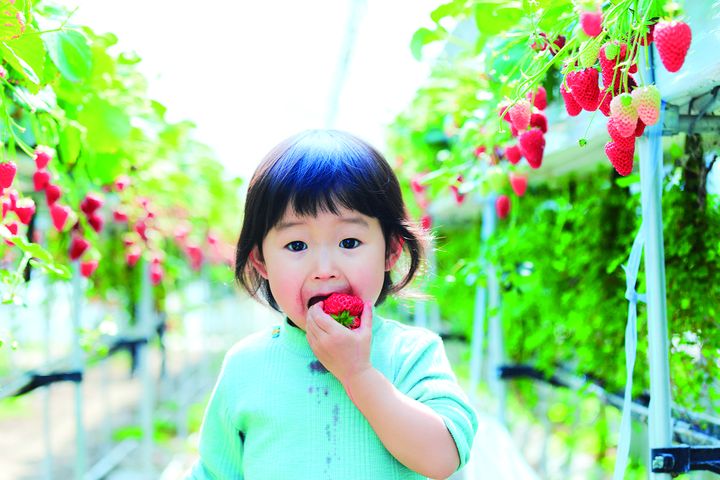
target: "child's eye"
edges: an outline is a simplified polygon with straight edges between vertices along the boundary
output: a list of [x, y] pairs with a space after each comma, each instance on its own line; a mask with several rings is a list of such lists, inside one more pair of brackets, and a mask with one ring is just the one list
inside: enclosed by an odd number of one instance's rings
[[304, 243], [306, 242], [298, 241], [293, 241], [288, 244], [284, 247], [293, 252], [298, 252], [306, 249], [307, 247], [308, 246]]
[[359, 247], [361, 243], [358, 239], [352, 238], [346, 238], [348, 239], [343, 239], [340, 243], [341, 248], [352, 249]]

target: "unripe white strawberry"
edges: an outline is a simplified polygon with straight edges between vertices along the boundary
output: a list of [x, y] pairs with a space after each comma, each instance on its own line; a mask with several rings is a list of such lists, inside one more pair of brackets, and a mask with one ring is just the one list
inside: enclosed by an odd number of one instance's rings
[[655, 85], [650, 85], [637, 88], [631, 92], [632, 101], [632, 105], [636, 110], [639, 117], [645, 125], [654, 125], [658, 121], [660, 113], [661, 97], [660, 92]]

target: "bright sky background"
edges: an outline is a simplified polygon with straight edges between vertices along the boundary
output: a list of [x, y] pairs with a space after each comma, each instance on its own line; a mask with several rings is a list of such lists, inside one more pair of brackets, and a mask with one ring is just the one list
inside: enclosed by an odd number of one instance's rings
[[[265, 153], [281, 140], [303, 129], [325, 127], [331, 93], [337, 73], [353, 0], [288, 0], [241, 2], [213, 0], [194, 1], [178, 0], [63, 0], [67, 6], [79, 6], [73, 22], [89, 26], [98, 33], [112, 32], [119, 37], [121, 50], [136, 52], [143, 60], [139, 67], [150, 82], [150, 96], [167, 106], [169, 121], [190, 120], [197, 124], [196, 138], [212, 147], [231, 174], [249, 177]], [[358, 29], [338, 107], [337, 119], [333, 127], [352, 132], [383, 150], [386, 126], [409, 102], [429, 73], [429, 61], [418, 62], [411, 55], [409, 46], [414, 30], [431, 24], [429, 14], [441, 0], [361, 0], [355, 13]]]

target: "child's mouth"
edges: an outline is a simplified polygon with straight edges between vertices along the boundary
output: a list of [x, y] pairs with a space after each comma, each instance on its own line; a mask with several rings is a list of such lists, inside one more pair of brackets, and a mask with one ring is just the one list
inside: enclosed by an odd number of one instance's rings
[[327, 294], [329, 295], [324, 295], [316, 296], [312, 297], [308, 302], [308, 306], [307, 304], [308, 309], [312, 307], [315, 304], [328, 298], [331, 295]]

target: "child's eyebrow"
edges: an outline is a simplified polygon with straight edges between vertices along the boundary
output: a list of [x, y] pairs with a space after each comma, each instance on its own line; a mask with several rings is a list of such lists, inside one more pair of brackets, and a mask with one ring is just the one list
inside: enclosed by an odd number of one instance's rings
[[[355, 224], [369, 229], [369, 223], [360, 217], [344, 217], [340, 219], [340, 223], [344, 223]], [[280, 231], [294, 227], [303, 225], [307, 222], [301, 221], [280, 221], [275, 227], [277, 231]]]

